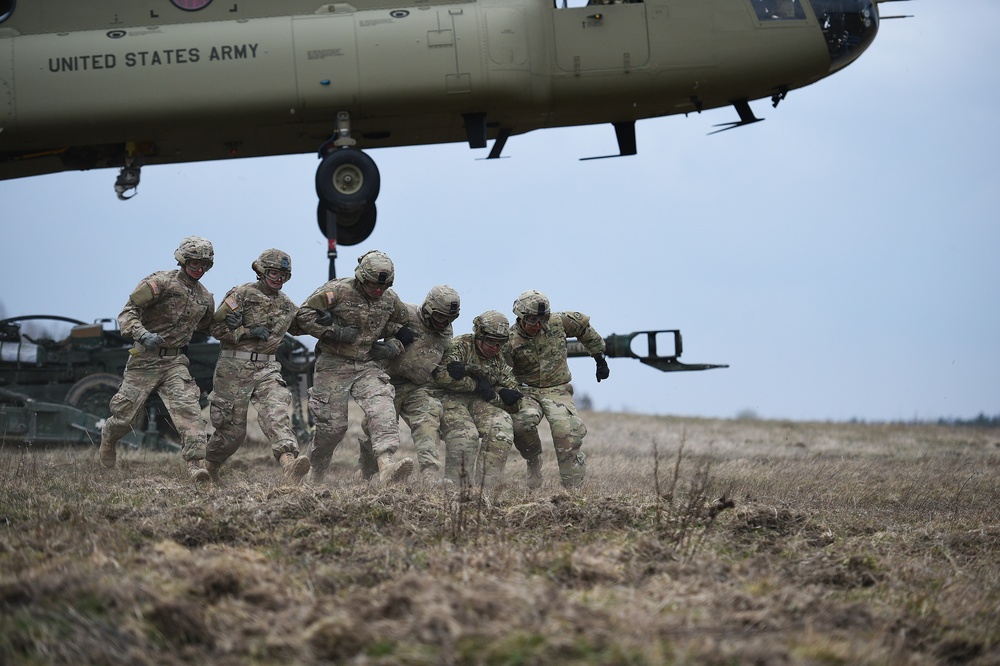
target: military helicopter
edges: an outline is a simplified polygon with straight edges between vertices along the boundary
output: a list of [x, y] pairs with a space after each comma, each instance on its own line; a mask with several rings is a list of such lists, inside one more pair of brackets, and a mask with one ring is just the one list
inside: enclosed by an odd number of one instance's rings
[[619, 157], [637, 154], [635, 121], [733, 106], [739, 119], [721, 125], [720, 131], [759, 122], [749, 102], [768, 97], [775, 108], [793, 90], [815, 83], [853, 62], [870, 46], [879, 29], [879, 0], [356, 0], [347, 3], [311, 0], [0, 0], [0, 180], [71, 170], [118, 166], [115, 190], [122, 200], [134, 195], [143, 165], [315, 152], [320, 159], [315, 178], [318, 224], [333, 246], [363, 242], [374, 229], [381, 176], [367, 149], [463, 141], [476, 150], [491, 145], [487, 159], [498, 159], [510, 137], [538, 129], [608, 123], [616, 133]]

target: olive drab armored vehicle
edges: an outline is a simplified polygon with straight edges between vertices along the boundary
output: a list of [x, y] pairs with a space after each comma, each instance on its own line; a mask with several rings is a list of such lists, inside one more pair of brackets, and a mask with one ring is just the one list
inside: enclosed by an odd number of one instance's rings
[[[90, 323], [66, 317], [46, 315], [33, 315], [0, 320], [0, 442], [100, 442], [100, 420], [110, 415], [109, 402], [119, 388], [132, 343], [122, 336], [114, 320], [105, 319]], [[292, 391], [296, 408], [293, 419], [298, 437], [304, 442], [308, 439], [308, 423], [302, 400], [311, 378], [312, 353], [293, 337], [287, 336], [277, 355], [286, 381]], [[174, 448], [174, 430], [162, 402], [154, 395], [135, 425], [136, 432], [124, 441], [132, 445]], [[218, 342], [198, 332], [187, 348], [191, 374], [200, 388], [204, 407], [212, 389], [213, 375], [220, 348]], [[71, 326], [65, 338], [54, 339], [48, 334], [33, 336], [23, 329], [28, 321], [44, 328]]]

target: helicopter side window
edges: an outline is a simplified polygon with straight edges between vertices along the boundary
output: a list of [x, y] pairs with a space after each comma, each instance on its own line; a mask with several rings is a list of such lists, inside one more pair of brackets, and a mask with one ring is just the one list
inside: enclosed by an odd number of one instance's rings
[[757, 17], [761, 21], [768, 21], [798, 19], [805, 19], [805, 13], [800, 0], [750, 0]]
[[0, 24], [10, 17], [14, 10], [15, 4], [15, 0], [0, 0]]

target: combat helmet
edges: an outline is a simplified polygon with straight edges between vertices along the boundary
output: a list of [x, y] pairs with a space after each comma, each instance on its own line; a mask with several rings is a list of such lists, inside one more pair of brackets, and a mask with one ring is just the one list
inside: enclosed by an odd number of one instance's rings
[[394, 279], [394, 265], [389, 256], [378, 250], [370, 250], [358, 258], [358, 265], [355, 269], [355, 278], [362, 283], [377, 285], [384, 288], [392, 286]]
[[185, 266], [189, 261], [196, 260], [202, 260], [208, 262], [205, 271], [210, 269], [214, 264], [214, 250], [211, 242], [201, 237], [195, 236], [188, 236], [181, 240], [179, 247], [174, 251], [174, 256], [180, 266]]
[[259, 278], [263, 278], [266, 270], [276, 270], [284, 272], [285, 276], [283, 282], [288, 282], [291, 278], [291, 258], [287, 253], [275, 248], [264, 250], [257, 259], [252, 264], [252, 268]]
[[530, 317], [543, 321], [547, 320], [550, 314], [550, 304], [548, 299], [542, 292], [535, 290], [529, 290], [520, 294], [513, 304], [513, 312], [518, 318], [523, 319]]
[[460, 312], [460, 297], [456, 290], [446, 285], [438, 285], [431, 288], [424, 300], [421, 309], [421, 315], [425, 323], [431, 328], [444, 329], [458, 317]]
[[509, 334], [509, 322], [505, 315], [498, 311], [494, 310], [489, 310], [477, 316], [473, 320], [474, 338], [491, 340], [495, 342], [506, 342]]

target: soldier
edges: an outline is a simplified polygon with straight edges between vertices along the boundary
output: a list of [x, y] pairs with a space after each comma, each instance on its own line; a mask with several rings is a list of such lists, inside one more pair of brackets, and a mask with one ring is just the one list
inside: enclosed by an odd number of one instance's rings
[[378, 361], [390, 359], [400, 354], [413, 339], [405, 307], [391, 287], [394, 280], [394, 266], [388, 255], [373, 249], [360, 257], [353, 278], [334, 279], [320, 286], [297, 311], [295, 321], [299, 329], [317, 338], [314, 386], [310, 389], [309, 410], [315, 424], [310, 453], [313, 480], [319, 482], [324, 477], [335, 449], [340, 444], [348, 428], [348, 398], [353, 397], [365, 414], [381, 482], [404, 480], [413, 471], [413, 461], [408, 457], [394, 463], [393, 456], [399, 445], [398, 421], [393, 405], [394, 391], [387, 374]]
[[[452, 323], [460, 314], [460, 297], [456, 290], [446, 285], [437, 285], [430, 290], [421, 305], [406, 304], [410, 326], [415, 332], [414, 342], [405, 348], [402, 353], [388, 362], [388, 373], [395, 391], [394, 405], [397, 415], [403, 418], [410, 429], [417, 454], [417, 462], [423, 475], [429, 478], [440, 470], [438, 451], [442, 408], [440, 400], [440, 390], [435, 384], [432, 374], [451, 342], [453, 335]], [[370, 441], [367, 437], [360, 442], [359, 462], [362, 476], [368, 480], [378, 472]], [[366, 420], [362, 426], [367, 436], [368, 425]]]
[[588, 430], [578, 415], [572, 396], [571, 374], [567, 362], [567, 338], [576, 337], [596, 361], [596, 375], [598, 382], [609, 377], [609, 369], [604, 355], [605, 341], [590, 325], [590, 317], [578, 312], [551, 313], [548, 299], [542, 292], [531, 290], [522, 293], [512, 305], [517, 324], [511, 329], [509, 352], [513, 372], [525, 396], [520, 411], [514, 416], [514, 444], [527, 463], [527, 485], [536, 489], [541, 483], [541, 444], [537, 429], [543, 416], [548, 419], [559, 468], [562, 485], [569, 489], [581, 485], [586, 475], [585, 454], [579, 449]]
[[211, 332], [222, 344], [215, 371], [210, 413], [215, 431], [207, 444], [206, 467], [213, 481], [219, 482], [219, 469], [239, 448], [246, 439], [248, 407], [252, 400], [258, 412], [258, 423], [271, 444], [272, 453], [282, 468], [285, 482], [297, 482], [310, 470], [309, 458], [300, 456], [290, 417], [292, 398], [281, 372], [281, 365], [276, 359], [276, 352], [295, 316], [296, 306], [281, 290], [291, 276], [291, 258], [285, 252], [274, 248], [265, 250], [251, 266], [259, 279], [230, 289], [214, 316]]
[[[459, 483], [462, 469], [474, 470], [473, 482], [479, 482], [488, 487], [501, 480], [507, 456], [513, 444], [511, 413], [517, 412], [522, 394], [515, 388], [516, 382], [510, 367], [501, 352], [508, 340], [509, 322], [501, 312], [490, 310], [473, 319], [473, 333], [455, 337], [434, 373], [435, 382], [446, 390], [441, 399], [443, 410], [442, 429], [446, 447], [445, 478], [455, 483]], [[477, 451], [481, 452], [477, 465]]]
[[188, 464], [190, 478], [199, 483], [210, 481], [209, 473], [200, 465], [206, 450], [207, 426], [201, 414], [200, 389], [189, 373], [189, 361], [183, 350], [197, 329], [208, 334], [215, 306], [213, 296], [199, 281], [214, 264], [214, 251], [211, 243], [203, 238], [192, 236], [183, 239], [174, 254], [180, 269], [155, 272], [142, 280], [132, 292], [117, 320], [123, 335], [135, 341], [127, 362], [122, 385], [110, 402], [111, 415], [102, 428], [100, 458], [105, 467], [111, 468], [115, 466], [117, 442], [132, 429], [131, 423], [154, 390], [159, 394], [181, 438], [182, 457]]

